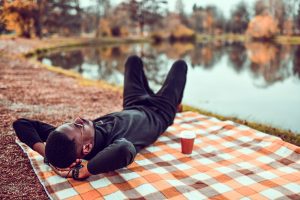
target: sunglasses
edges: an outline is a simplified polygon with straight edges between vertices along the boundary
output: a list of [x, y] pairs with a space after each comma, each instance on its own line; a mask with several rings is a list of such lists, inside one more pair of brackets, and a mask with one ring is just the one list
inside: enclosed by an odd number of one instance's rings
[[83, 146], [83, 135], [84, 127], [84, 123], [80, 124], [80, 123], [73, 122], [74, 126], [80, 130], [81, 136], [81, 146]]
[[74, 122], [71, 123], [77, 128], [80, 129], [81, 137], [81, 146], [83, 146], [83, 137], [84, 127], [86, 123], [87, 125], [89, 121], [85, 119], [79, 117], [77, 118], [76, 119]]

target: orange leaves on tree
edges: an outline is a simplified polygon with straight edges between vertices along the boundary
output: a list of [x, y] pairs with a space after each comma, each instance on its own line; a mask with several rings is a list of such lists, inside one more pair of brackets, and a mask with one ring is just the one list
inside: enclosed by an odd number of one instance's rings
[[250, 22], [247, 29], [247, 34], [252, 37], [258, 39], [260, 38], [265, 39], [269, 39], [275, 36], [278, 32], [278, 25], [276, 21], [275, 21], [273, 17], [267, 14], [263, 14], [265, 15], [259, 15], [254, 17]]
[[3, 14], [6, 20], [7, 24], [7, 29], [11, 31], [15, 31], [19, 36], [30, 37], [34, 30], [34, 22], [36, 15], [37, 9], [38, 11], [37, 5], [34, 0], [15, 0], [11, 1], [4, 1], [3, 8]]

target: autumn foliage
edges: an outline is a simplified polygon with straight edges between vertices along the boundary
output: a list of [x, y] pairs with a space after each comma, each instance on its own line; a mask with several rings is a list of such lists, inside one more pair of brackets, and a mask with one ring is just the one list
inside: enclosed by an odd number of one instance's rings
[[19, 35], [25, 37], [29, 37], [33, 34], [35, 34], [33, 31], [36, 24], [37, 18], [37, 6], [34, 0], [26, 0], [28, 1], [20, 0], [17, 0], [13, 1], [4, 1], [3, 4], [3, 15], [5, 18], [6, 23], [6, 27], [8, 30], [12, 30], [16, 31], [17, 35]]
[[269, 39], [273, 38], [278, 32], [278, 27], [277, 23], [273, 18], [272, 16], [268, 15], [257, 15], [259, 16], [255, 16], [250, 22], [247, 29], [247, 34], [253, 38], [258, 39], [258, 38]]
[[[81, 31], [81, 10], [79, 6], [79, 1], [75, 0], [0, 0], [0, 20], [5, 22], [5, 28], [9, 31], [19, 36], [28, 38], [37, 36], [38, 37], [42, 37], [43, 33], [45, 35], [55, 34], [66, 35], [75, 34]], [[2, 17], [5, 20], [1, 20]]]
[[124, 0], [118, 4], [113, 5], [111, 0], [85, 0], [91, 4], [87, 7], [82, 6], [82, 0], [0, 0], [0, 33], [16, 33], [16, 35], [23, 37], [39, 37], [55, 35], [68, 36], [87, 36], [103, 37], [107, 36], [120, 37], [152, 36], [156, 42], [168, 38], [172, 41], [193, 41], [197, 33], [201, 34], [220, 35], [225, 33], [242, 34], [248, 34], [251, 38], [258, 39], [271, 39], [278, 34], [287, 35], [293, 35], [300, 34], [300, 6], [296, 1], [274, 0], [258, 0], [252, 5], [245, 1], [241, 1], [231, 10], [230, 17], [226, 18], [219, 5], [212, 5], [202, 6], [194, 4], [192, 11], [189, 14], [184, 7], [185, 2], [182, 0], [176, 0], [176, 9], [172, 12], [167, 9], [167, 1], [163, 0]]

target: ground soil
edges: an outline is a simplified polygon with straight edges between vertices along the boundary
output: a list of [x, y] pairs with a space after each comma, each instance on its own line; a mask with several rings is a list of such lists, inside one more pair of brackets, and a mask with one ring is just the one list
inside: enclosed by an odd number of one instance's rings
[[27, 60], [21, 55], [37, 48], [41, 48], [52, 43], [38, 40], [10, 39], [0, 39], [0, 153], [0, 199], [49, 199], [35, 174], [26, 155], [22, 151], [20, 147], [15, 142], [16, 136], [12, 128], [12, 122], [18, 118], [22, 117], [31, 118], [44, 121], [56, 125], [58, 125], [66, 121], [70, 121], [78, 116], [86, 117], [92, 119], [107, 113], [121, 109], [122, 97], [121, 92], [115, 91], [105, 87], [93, 86], [84, 86], [75, 78], [70, 77], [47, 70], [41, 64]]

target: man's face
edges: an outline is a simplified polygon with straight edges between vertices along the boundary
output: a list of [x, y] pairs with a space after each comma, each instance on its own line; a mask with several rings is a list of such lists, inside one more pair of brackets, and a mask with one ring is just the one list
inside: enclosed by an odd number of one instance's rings
[[60, 132], [64, 132], [69, 138], [71, 140], [75, 139], [74, 140], [76, 145], [76, 154], [79, 159], [83, 157], [84, 156], [82, 153], [83, 145], [90, 140], [93, 140], [93, 138], [91, 138], [93, 129], [93, 123], [89, 120], [77, 117], [73, 122], [65, 123], [55, 129]]

